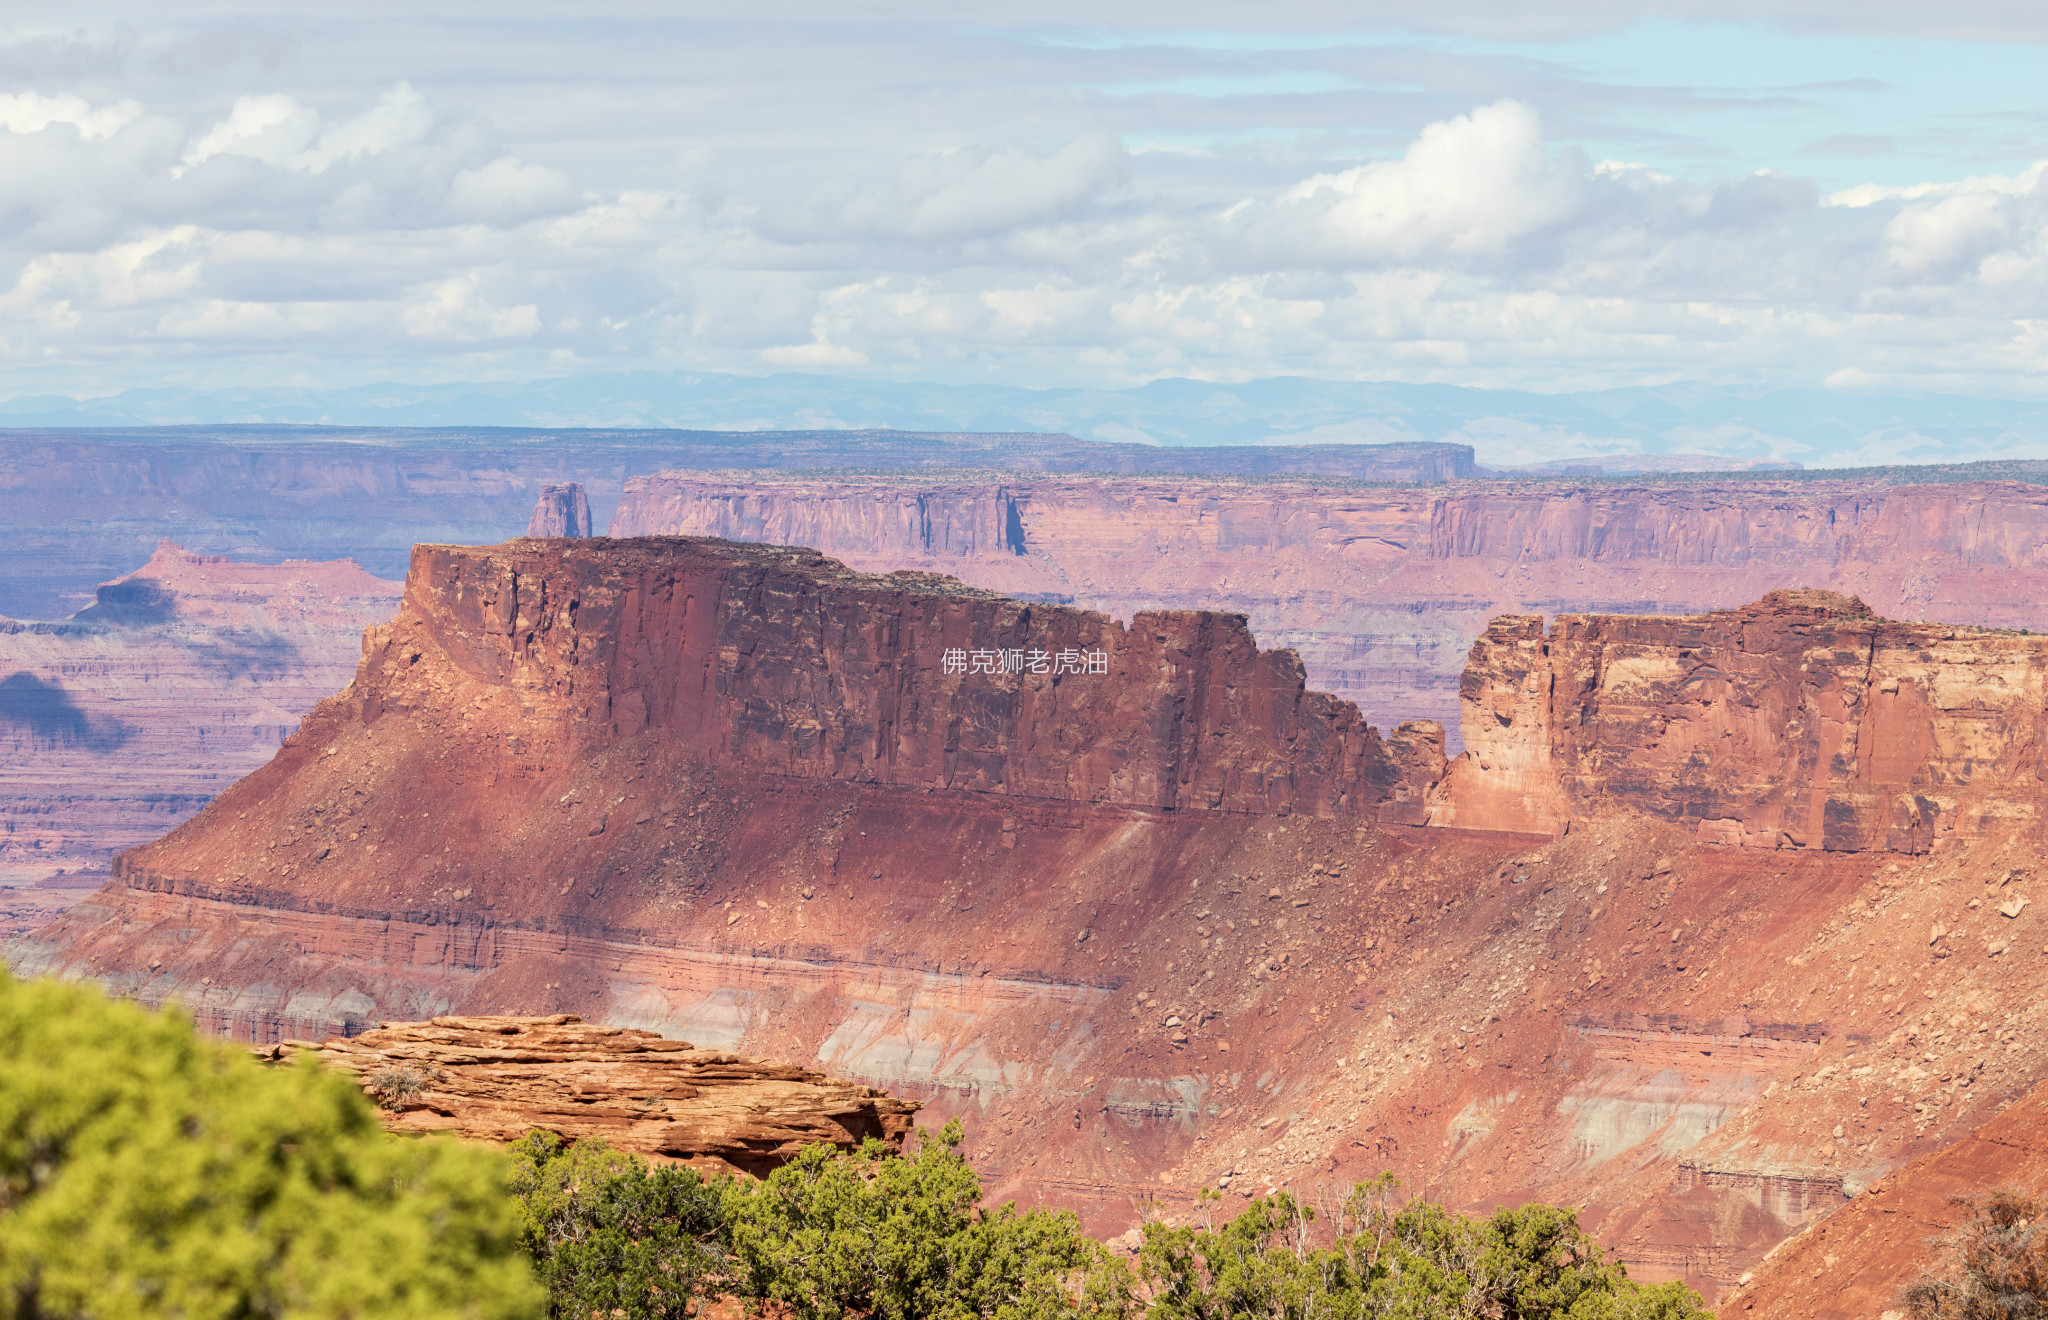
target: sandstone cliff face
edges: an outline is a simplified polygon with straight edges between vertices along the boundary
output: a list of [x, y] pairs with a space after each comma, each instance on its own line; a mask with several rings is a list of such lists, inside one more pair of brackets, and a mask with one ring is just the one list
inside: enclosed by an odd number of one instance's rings
[[426, 700], [411, 670], [428, 647], [473, 679], [548, 716], [564, 742], [600, 743], [647, 733], [688, 743], [709, 763], [802, 778], [1011, 794], [1024, 798], [1184, 809], [1364, 814], [1390, 793], [1396, 772], [1378, 738], [1350, 704], [1307, 690], [1299, 660], [1284, 652], [1260, 652], [1237, 615], [1140, 614], [1127, 625], [1077, 610], [1013, 601], [935, 577], [856, 575], [815, 554], [700, 541], [648, 539], [569, 549], [523, 543], [495, 549], [419, 548], [399, 622], [371, 642], [361, 680], [339, 699], [374, 720], [383, 710]]
[[[400, 622], [373, 635], [351, 689], [317, 709], [275, 758], [167, 837], [123, 856], [114, 883], [6, 950], [16, 972], [89, 978], [148, 1003], [176, 999], [212, 1029], [253, 1041], [357, 1032], [381, 1018], [567, 1014], [805, 1065], [926, 1101], [925, 1122], [960, 1116], [995, 1197], [1076, 1207], [1096, 1232], [1119, 1233], [1146, 1196], [1179, 1210], [1205, 1185], [1241, 1197], [1395, 1172], [1472, 1209], [1535, 1198], [1574, 1203], [1639, 1276], [1729, 1285], [1782, 1238], [1852, 1200], [1885, 1171], [1960, 1137], [2048, 1075], [2048, 976], [2033, 842], [1992, 829], [1929, 855], [1716, 847], [1689, 825], [1630, 809], [1576, 823], [1565, 837], [1379, 824], [1427, 812], [1441, 733], [1411, 726], [1350, 761], [1348, 716], [1296, 691], [1284, 658], [1247, 652], [1236, 622], [1187, 616], [1132, 626], [917, 578], [861, 578], [805, 552], [670, 543], [534, 542], [482, 550], [422, 549]], [[1032, 690], [1031, 675], [946, 674], [921, 660], [1027, 626], [1098, 638], [1124, 688]], [[1394, 779], [1376, 808], [1349, 793], [1383, 757]], [[1303, 767], [1284, 782], [1262, 769], [1276, 756]]]
[[820, 479], [761, 474], [667, 473], [628, 480], [611, 527], [615, 534], [677, 533], [814, 546], [861, 569], [944, 571], [990, 589], [1072, 601], [1122, 617], [1147, 609], [1221, 606], [1245, 612], [1263, 642], [1297, 650], [1317, 686], [1355, 700], [1376, 724], [1426, 717], [1456, 726], [1458, 680], [1470, 645], [1498, 614], [1578, 612], [1671, 613], [1735, 607], [1779, 588], [1810, 586], [1857, 594], [1882, 615], [2001, 627], [2048, 628], [2048, 488], [2008, 482], [1893, 487], [1872, 481], [1774, 480], [1599, 483], [1464, 481], [1425, 489], [1286, 481], [986, 477], [981, 480], [920, 481], [916, 476]]
[[0, 615], [44, 618], [69, 614], [95, 584], [134, 565], [163, 536], [208, 551], [247, 557], [354, 558], [377, 574], [402, 574], [411, 545], [421, 541], [494, 542], [520, 530], [543, 483], [579, 482], [605, 517], [625, 478], [669, 466], [752, 469], [931, 468], [985, 467], [1044, 472], [1318, 473], [1371, 480], [1430, 481], [1474, 475], [1473, 452], [1467, 445], [1421, 444], [1180, 448], [1081, 441], [1064, 435], [830, 430], [785, 432], [374, 428], [245, 425], [127, 430], [0, 431], [0, 522], [11, 534], [0, 542]]
[[356, 1037], [329, 1039], [318, 1048], [324, 1065], [354, 1073], [387, 1111], [386, 1126], [403, 1133], [449, 1132], [472, 1139], [509, 1143], [538, 1128], [572, 1140], [598, 1137], [621, 1149], [657, 1159], [716, 1163], [759, 1175], [819, 1142], [850, 1150], [872, 1137], [901, 1146], [919, 1106], [879, 1091], [794, 1066], [703, 1049], [647, 1031], [589, 1024], [570, 1014], [540, 1017], [476, 1016], [387, 1023]]
[[1703, 841], [1751, 846], [1918, 853], [2010, 831], [2037, 838], [2044, 767], [2040, 752], [2048, 703], [2048, 639], [1883, 620], [1852, 597], [1785, 590], [1743, 609], [1689, 617], [1560, 616], [1546, 636], [1539, 618], [1498, 619], [1474, 648], [1464, 681], [1466, 755], [1455, 763], [1428, 811], [1431, 823], [1558, 832], [1574, 821], [1636, 811], [1686, 826]]
[[359, 660], [362, 628], [392, 615], [400, 584], [376, 579], [351, 562], [250, 564], [191, 554], [165, 541], [141, 569], [100, 587], [95, 604], [60, 624], [0, 621], [0, 870], [28, 881], [60, 868], [105, 867], [113, 852], [161, 834], [236, 780], [265, 763], [304, 713], [346, 681]]

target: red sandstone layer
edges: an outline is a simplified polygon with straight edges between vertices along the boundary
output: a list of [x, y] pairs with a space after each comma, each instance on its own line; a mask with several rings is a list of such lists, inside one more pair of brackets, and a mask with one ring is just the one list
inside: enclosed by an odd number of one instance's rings
[[[367, 643], [365, 671], [328, 716], [373, 722], [387, 709], [425, 702], [449, 667], [485, 687], [479, 703], [549, 718], [558, 730], [549, 743], [569, 754], [648, 732], [692, 746], [705, 763], [797, 777], [1166, 808], [1366, 814], [1391, 792], [1398, 771], [1352, 705], [1307, 690], [1297, 657], [1257, 649], [1239, 616], [1210, 613], [1137, 615], [1128, 626], [1081, 610], [1023, 603], [921, 575], [861, 576], [813, 553], [672, 538], [578, 546], [519, 541], [500, 548], [419, 547], [400, 620]], [[413, 672], [429, 651], [448, 664]]]
[[1457, 684], [1467, 650], [1495, 615], [1572, 612], [1678, 613], [1738, 606], [1780, 587], [1819, 587], [1858, 595], [1885, 616], [2003, 627], [2048, 627], [2048, 488], [2011, 482], [1900, 486], [1855, 480], [1760, 479], [1583, 484], [1487, 481], [1407, 487], [1268, 480], [995, 476], [977, 480], [675, 472], [629, 479], [612, 525], [613, 535], [684, 534], [813, 546], [860, 569], [942, 571], [989, 589], [1070, 600], [1123, 618], [1142, 610], [1200, 607], [1244, 611], [1262, 642], [1299, 651], [1316, 686], [1356, 701], [1376, 724], [1423, 717], [1456, 726]]
[[1850, 597], [1807, 591], [1780, 592], [1744, 609], [1687, 617], [1560, 616], [1546, 634], [1538, 617], [1499, 618], [1474, 647], [1462, 686], [1465, 750], [1425, 809], [1430, 823], [1557, 833], [1573, 824], [1633, 811], [1681, 825], [1708, 843], [1919, 853], [1989, 836], [2039, 837], [2044, 736], [2048, 736], [2048, 638], [1884, 620]]

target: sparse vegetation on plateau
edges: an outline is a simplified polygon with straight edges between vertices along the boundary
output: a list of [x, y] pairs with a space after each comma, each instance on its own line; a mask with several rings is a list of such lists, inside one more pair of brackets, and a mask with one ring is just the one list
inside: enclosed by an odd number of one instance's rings
[[369, 1074], [365, 1088], [380, 1107], [389, 1110], [401, 1110], [416, 1102], [433, 1083], [440, 1080], [441, 1070], [430, 1065], [424, 1067], [407, 1064], [400, 1064], [380, 1068]]

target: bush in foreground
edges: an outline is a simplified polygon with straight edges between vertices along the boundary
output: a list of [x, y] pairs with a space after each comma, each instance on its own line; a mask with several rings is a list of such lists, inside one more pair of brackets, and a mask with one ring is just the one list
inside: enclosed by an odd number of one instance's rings
[[524, 1241], [550, 1294], [553, 1315], [673, 1319], [687, 1315], [698, 1298], [725, 1290], [728, 1278], [726, 1186], [704, 1181], [694, 1170], [672, 1167], [648, 1168], [646, 1162], [595, 1140], [568, 1144], [552, 1133], [534, 1131], [513, 1147], [516, 1170], [512, 1183], [525, 1211]]
[[[0, 1320], [526, 1320], [681, 1320], [722, 1299], [778, 1320], [1152, 1320], [1703, 1320], [1697, 1297], [1678, 1284], [1642, 1288], [1588, 1239], [1571, 1211], [1536, 1204], [1471, 1220], [1424, 1201], [1397, 1204], [1391, 1177], [1361, 1187], [1322, 1216], [1284, 1194], [1258, 1200], [1223, 1226], [1146, 1226], [1135, 1272], [1083, 1233], [1072, 1213], [985, 1206], [956, 1121], [906, 1154], [872, 1140], [850, 1154], [815, 1146], [759, 1182], [648, 1164], [603, 1144], [532, 1133], [511, 1151], [387, 1136], [356, 1082], [305, 1059], [285, 1068], [263, 1068], [239, 1048], [200, 1040], [187, 1019], [112, 1002], [86, 986], [14, 982], [0, 971]], [[1971, 1241], [1958, 1276], [2004, 1296], [2042, 1270], [2039, 1240], [2007, 1205]], [[1944, 1320], [2036, 1312], [1921, 1311]], [[413, 1079], [370, 1079], [385, 1092]]]
[[1652, 1287], [1635, 1283], [1586, 1236], [1573, 1211], [1535, 1203], [1474, 1220], [1421, 1200], [1396, 1206], [1394, 1179], [1387, 1177], [1355, 1188], [1327, 1225], [1317, 1225], [1318, 1214], [1286, 1193], [1260, 1199], [1220, 1228], [1147, 1226], [1140, 1254], [1141, 1272], [1153, 1298], [1147, 1320], [1542, 1320], [1712, 1320], [1695, 1294], [1678, 1282]]
[[1942, 1242], [1936, 1259], [1926, 1274], [1907, 1289], [1901, 1299], [1913, 1320], [2038, 1320], [2048, 1313], [2048, 1202], [2003, 1189], [1977, 1199], [1958, 1198], [1955, 1203], [1970, 1208], [1965, 1222]]
[[78, 985], [15, 982], [0, 969], [0, 1320], [71, 1320], [75, 1317], [290, 1318], [350, 1320], [511, 1320], [545, 1314], [545, 1298], [519, 1248], [518, 1206], [505, 1192], [505, 1160], [498, 1152], [441, 1141], [402, 1141], [383, 1133], [372, 1107], [349, 1078], [323, 1073], [311, 1059], [282, 1070], [261, 1067], [241, 1049], [201, 1040], [190, 1022], [174, 1011], [152, 1014]]
[[527, 1236], [559, 1317], [667, 1320], [689, 1313], [700, 1299], [724, 1295], [791, 1320], [831, 1320], [850, 1315], [885, 1320], [1085, 1320], [1129, 1314], [1130, 1272], [1082, 1232], [1072, 1213], [982, 1207], [980, 1183], [958, 1149], [961, 1131], [955, 1123], [905, 1156], [872, 1139], [852, 1154], [816, 1145], [760, 1182], [724, 1177], [709, 1183], [687, 1168], [654, 1168], [592, 1140], [566, 1146], [549, 1134], [533, 1133], [516, 1148], [522, 1171], [514, 1178], [527, 1210]]
[[1585, 1234], [1572, 1210], [1534, 1204], [1473, 1220], [1422, 1200], [1398, 1205], [1391, 1177], [1358, 1187], [1327, 1221], [1286, 1194], [1259, 1199], [1222, 1227], [1146, 1225], [1136, 1275], [1081, 1232], [1072, 1214], [981, 1208], [981, 1184], [958, 1151], [959, 1128], [952, 1125], [905, 1157], [874, 1141], [850, 1156], [815, 1146], [759, 1184], [730, 1178], [707, 1184], [688, 1170], [654, 1169], [592, 1141], [569, 1147], [539, 1133], [522, 1145], [531, 1237], [561, 1320], [666, 1320], [686, 1313], [700, 1297], [730, 1296], [755, 1313], [801, 1320], [923, 1320], [1193, 1320], [1710, 1320], [1697, 1295], [1677, 1282], [1651, 1287], [1636, 1283]]

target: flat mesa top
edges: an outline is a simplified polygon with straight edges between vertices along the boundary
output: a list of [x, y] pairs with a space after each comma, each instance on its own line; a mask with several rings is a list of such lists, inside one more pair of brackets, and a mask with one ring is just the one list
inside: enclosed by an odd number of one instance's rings
[[484, 560], [501, 555], [537, 556], [577, 565], [593, 564], [604, 570], [617, 572], [704, 560], [786, 571], [852, 588], [995, 601], [1016, 600], [1002, 593], [974, 587], [948, 575], [909, 570], [878, 574], [855, 571], [839, 561], [807, 548], [732, 541], [707, 537], [652, 535], [631, 537], [549, 538], [516, 538], [498, 545], [476, 546], [423, 543], [415, 546], [415, 554], [426, 553], [442, 557]]

